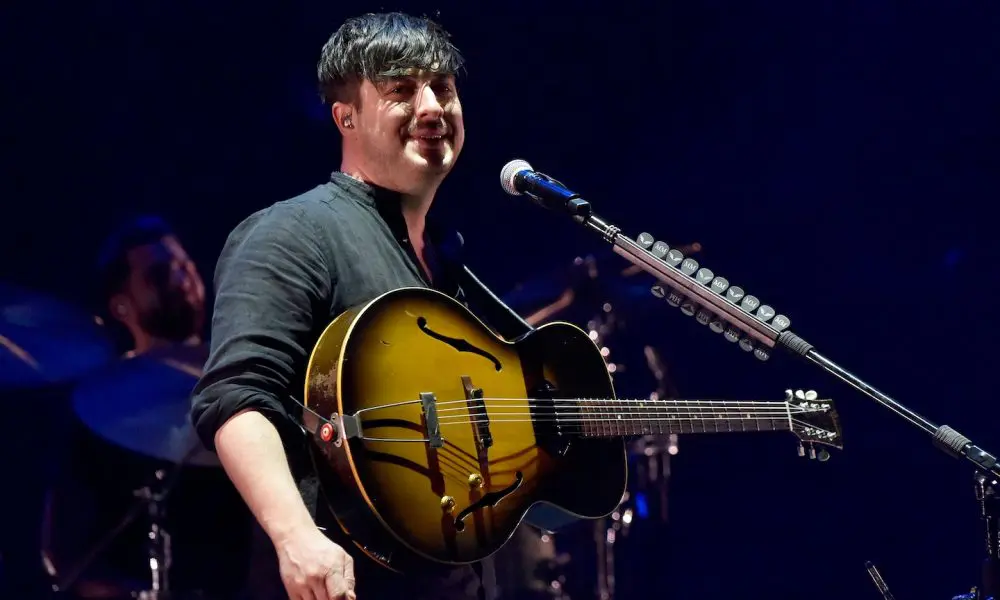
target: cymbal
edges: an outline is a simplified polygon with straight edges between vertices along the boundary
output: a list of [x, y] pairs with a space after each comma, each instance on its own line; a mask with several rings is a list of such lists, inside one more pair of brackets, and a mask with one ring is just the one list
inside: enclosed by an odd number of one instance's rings
[[207, 351], [204, 346], [179, 346], [163, 351], [155, 350], [133, 357], [125, 358], [81, 382], [74, 391], [72, 401], [75, 413], [86, 426], [100, 437], [113, 444], [148, 457], [178, 464], [207, 467], [220, 467], [217, 456], [202, 445], [189, 418], [191, 392], [201, 373]]
[[29, 389], [73, 380], [113, 360], [115, 355], [114, 346], [110, 337], [97, 318], [53, 297], [8, 284], [0, 283], [0, 389]]

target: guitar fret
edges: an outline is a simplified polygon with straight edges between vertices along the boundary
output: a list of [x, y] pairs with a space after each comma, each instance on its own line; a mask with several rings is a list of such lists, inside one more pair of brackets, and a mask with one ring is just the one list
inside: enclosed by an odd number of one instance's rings
[[683, 401], [667, 399], [662, 400], [644, 399], [586, 399], [578, 401], [576, 413], [580, 431], [584, 436], [597, 437], [623, 437], [648, 435], [748, 432], [789, 430], [787, 418], [777, 417], [773, 407], [762, 413], [755, 407], [740, 403], [722, 403], [698, 400]]

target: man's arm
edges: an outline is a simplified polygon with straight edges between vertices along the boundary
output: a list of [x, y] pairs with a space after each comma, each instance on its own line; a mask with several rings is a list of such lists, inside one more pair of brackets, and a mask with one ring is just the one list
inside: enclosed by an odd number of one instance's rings
[[315, 524], [296, 486], [284, 454], [283, 443], [274, 424], [255, 409], [246, 409], [227, 420], [215, 435], [216, 448], [221, 461], [229, 477], [270, 539], [277, 545], [308, 529], [315, 529]]
[[216, 294], [211, 336], [212, 348], [204, 373], [194, 390], [192, 420], [203, 443], [217, 452], [228, 476], [273, 542], [304, 527], [315, 527], [293, 480], [284, 447], [302, 434], [291, 415], [298, 414], [287, 396], [302, 393], [292, 388], [301, 380], [310, 351], [314, 329], [320, 325], [312, 311], [328, 307], [333, 277], [312, 224], [293, 207], [273, 207], [244, 221], [231, 234], [221, 254], [216, 271]]

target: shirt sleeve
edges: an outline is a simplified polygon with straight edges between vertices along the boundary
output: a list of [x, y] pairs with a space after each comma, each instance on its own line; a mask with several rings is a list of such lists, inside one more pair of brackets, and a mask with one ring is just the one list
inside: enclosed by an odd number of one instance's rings
[[224, 245], [215, 272], [215, 301], [211, 329], [210, 353], [202, 376], [193, 390], [191, 419], [199, 438], [208, 449], [215, 451], [214, 439], [216, 432], [229, 418], [246, 409], [258, 410], [274, 424], [285, 442], [302, 431], [298, 424], [301, 413], [289, 396], [301, 399], [301, 383], [318, 324], [317, 311], [328, 318], [333, 279], [330, 265], [311, 220], [295, 207], [275, 205], [250, 217], [234, 229]]

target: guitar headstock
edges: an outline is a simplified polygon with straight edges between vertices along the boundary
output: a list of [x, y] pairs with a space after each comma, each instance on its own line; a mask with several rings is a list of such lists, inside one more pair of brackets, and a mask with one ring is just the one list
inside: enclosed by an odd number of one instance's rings
[[[843, 443], [838, 414], [831, 399], [819, 399], [816, 391], [786, 390], [784, 399], [790, 408], [791, 430], [800, 440], [799, 455], [804, 456], [808, 445], [810, 458], [817, 458], [816, 445], [833, 447], [839, 450], [843, 448]], [[829, 455], [823, 447], [818, 450], [820, 461], [828, 459]]]

